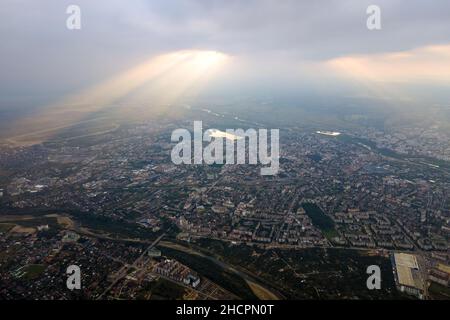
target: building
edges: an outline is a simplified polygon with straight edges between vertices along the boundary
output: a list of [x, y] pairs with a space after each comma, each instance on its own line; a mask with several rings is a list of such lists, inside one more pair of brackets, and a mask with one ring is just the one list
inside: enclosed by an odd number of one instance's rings
[[417, 260], [415, 256], [411, 254], [401, 253], [393, 253], [392, 260], [394, 268], [394, 274], [397, 288], [402, 292], [418, 297], [419, 299], [423, 299], [424, 289], [424, 282], [421, 275], [419, 270], [419, 266]]

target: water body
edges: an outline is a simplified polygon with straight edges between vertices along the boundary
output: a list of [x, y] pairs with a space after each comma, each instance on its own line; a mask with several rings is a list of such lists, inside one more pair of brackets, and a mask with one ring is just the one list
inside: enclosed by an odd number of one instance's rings
[[384, 156], [410, 162], [416, 164], [421, 165], [425, 165], [432, 169], [439, 170], [443, 170], [448, 171], [450, 168], [450, 162], [448, 161], [437, 159], [431, 157], [416, 155], [418, 156], [397, 153], [396, 151], [390, 149], [377, 147], [375, 142], [367, 139], [346, 135], [348, 134], [343, 134], [337, 138], [344, 142], [354, 143], [364, 147], [370, 150], [378, 153]]
[[243, 137], [226, 132], [216, 129], [210, 129], [206, 131], [210, 137], [219, 138], [224, 138], [233, 141], [242, 139]]
[[342, 134], [340, 132], [324, 131], [316, 131], [317, 134], [325, 135], [330, 136], [338, 136]]

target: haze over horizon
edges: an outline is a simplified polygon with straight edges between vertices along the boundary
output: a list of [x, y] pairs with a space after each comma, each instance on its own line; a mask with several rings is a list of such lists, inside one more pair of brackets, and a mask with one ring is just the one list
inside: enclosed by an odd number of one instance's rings
[[305, 1], [202, 1], [198, 0], [152, 1], [135, 0], [124, 3], [120, 1], [76, 1], [81, 10], [81, 30], [67, 30], [66, 25], [66, 8], [72, 1], [30, 1], [5, 0], [0, 9], [0, 35], [3, 42], [0, 52], [0, 109], [5, 119], [14, 118], [15, 111], [46, 110], [64, 112], [68, 108], [93, 112], [119, 101], [130, 104], [148, 104], [149, 108], [183, 102], [185, 97], [218, 96], [225, 99], [242, 95], [263, 99], [270, 96], [307, 97], [312, 108], [317, 99], [327, 99], [332, 104], [338, 98], [353, 97], [389, 101], [396, 107], [425, 108], [433, 106], [450, 107], [450, 35], [449, 2], [442, 0], [435, 1], [432, 7], [422, 1], [382, 0], [375, 2], [381, 9], [382, 30], [368, 30], [366, 9], [374, 1], [324, 1], [319, 4]]

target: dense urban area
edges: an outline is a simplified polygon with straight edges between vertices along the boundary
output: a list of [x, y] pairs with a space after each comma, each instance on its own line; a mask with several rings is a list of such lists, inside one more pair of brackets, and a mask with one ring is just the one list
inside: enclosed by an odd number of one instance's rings
[[[225, 129], [224, 122], [232, 128], [257, 128], [263, 124], [250, 122], [229, 114], [201, 108], [189, 111], [193, 119], [156, 121], [150, 120], [113, 126], [111, 130], [94, 130], [97, 123], [87, 122], [70, 128], [41, 143], [19, 145], [11, 141], [3, 143], [0, 152], [0, 299], [371, 299], [450, 299], [450, 149], [448, 138], [430, 129], [404, 128], [393, 133], [384, 133], [378, 129], [326, 131], [335, 128], [286, 126], [280, 128], [280, 171], [274, 176], [260, 176], [261, 165], [174, 165], [169, 156], [175, 143], [170, 140], [172, 131], [178, 128], [192, 129], [193, 120], [202, 117], [206, 128]], [[66, 268], [71, 265], [79, 265], [82, 276], [82, 290], [68, 290]], [[377, 264], [382, 269], [382, 289], [368, 290], [366, 268]]]

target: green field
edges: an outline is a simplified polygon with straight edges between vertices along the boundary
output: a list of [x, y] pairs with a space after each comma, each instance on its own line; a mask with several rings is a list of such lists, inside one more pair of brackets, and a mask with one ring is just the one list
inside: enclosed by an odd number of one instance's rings
[[[288, 250], [274, 249], [268, 250], [242, 245], [233, 245], [215, 240], [200, 239], [194, 244], [230, 265], [242, 267], [258, 277], [269, 289], [275, 289], [288, 299], [406, 299], [410, 298], [396, 290], [391, 263], [387, 257], [370, 255], [360, 250], [314, 248], [297, 250]], [[382, 286], [380, 290], [368, 290], [366, 284], [367, 277], [366, 268], [371, 265], [376, 265], [380, 266], [382, 277]]]
[[161, 278], [157, 280], [149, 283], [145, 283], [139, 293], [137, 297], [138, 300], [145, 300], [149, 298], [149, 296], [151, 300], [178, 300], [182, 299], [186, 289], [182, 286], [168, 280]]
[[308, 203], [303, 203], [302, 206], [308, 216], [311, 218], [313, 225], [320, 229], [326, 237], [330, 240], [338, 235], [337, 231], [335, 230], [335, 226], [334, 221], [321, 210], [316, 204]]
[[450, 299], [450, 288], [448, 287], [443, 286], [434, 282], [431, 282], [431, 284], [428, 291], [429, 291], [430, 296], [434, 298], [435, 299], [442, 300], [446, 300]]
[[24, 272], [23, 278], [24, 277], [25, 279], [32, 280], [37, 278], [45, 271], [46, 267], [43, 265], [37, 264], [32, 264], [25, 266], [22, 271]]
[[0, 233], [5, 233], [12, 229], [15, 225], [14, 224], [6, 223], [1, 223], [0, 226]]

